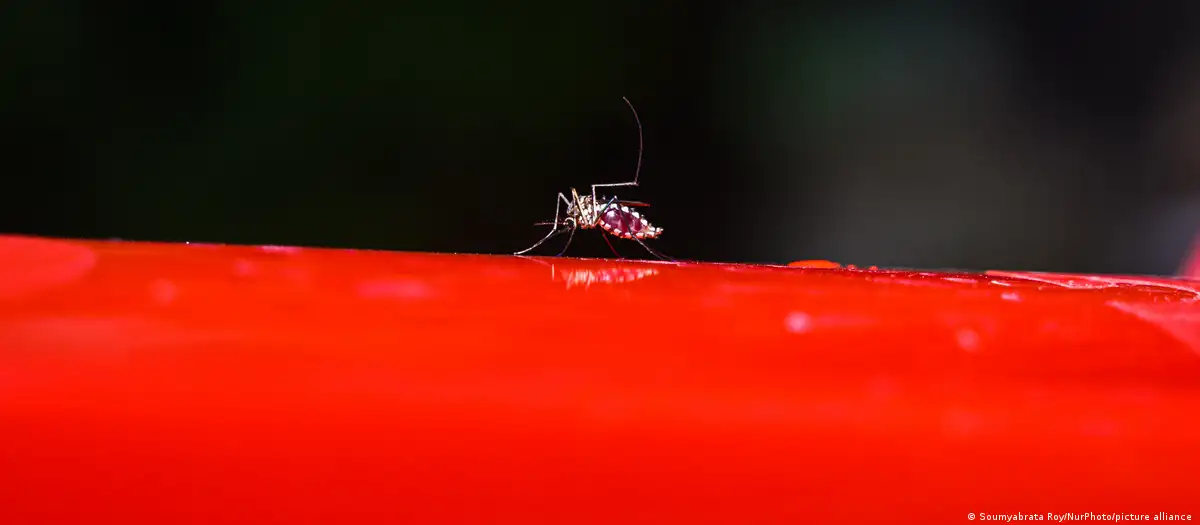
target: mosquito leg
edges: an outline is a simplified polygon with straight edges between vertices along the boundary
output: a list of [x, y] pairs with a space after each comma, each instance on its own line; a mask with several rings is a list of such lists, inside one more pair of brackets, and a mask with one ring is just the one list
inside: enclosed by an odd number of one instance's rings
[[[603, 219], [606, 212], [612, 207], [617, 206], [616, 202], [619, 200], [615, 196], [610, 198], [603, 206], [598, 209], [596, 213], [596, 217]], [[600, 202], [598, 201], [592, 201], [595, 202]]]
[[557, 256], [561, 257], [567, 250], [570, 245], [573, 238], [574, 233], [577, 228], [573, 227], [568, 227], [569, 234], [567, 242]]
[[624, 259], [615, 249], [612, 243], [608, 240], [609, 234], [602, 231], [602, 237], [614, 255], [619, 259]]
[[560, 228], [556, 227], [549, 232], [549, 233], [536, 243], [528, 248], [524, 250], [514, 253], [514, 255], [521, 255], [535, 249], [544, 243], [551, 238], [568, 230], [570, 228]]
[[513, 255], [521, 255], [530, 251], [536, 248], [551, 238], [557, 233], [561, 232], [559, 219], [561, 210], [561, 203], [566, 202], [570, 207], [570, 201], [566, 198], [564, 194], [560, 192], [556, 203], [555, 219], [551, 231], [539, 241], [530, 247], [524, 250], [516, 252]]
[[658, 258], [662, 260], [675, 262], [675, 260], [665, 255], [658, 252], [650, 247], [642, 240], [636, 237], [631, 237], [635, 241], [651, 254]]
[[[635, 187], [638, 185], [637, 181], [630, 181], [632, 182], [614, 183], [600, 184], [596, 184], [592, 185], [592, 190], [593, 202], [599, 202], [597, 195], [597, 188], [625, 187], [629, 187], [631, 186]], [[617, 199], [613, 196], [612, 200], [614, 201]]]
[[528, 260], [537, 264], [552, 268], [553, 270], [553, 264], [545, 262], [533, 257], [529, 256], [516, 256], [520, 259]]
[[556, 201], [556, 209], [554, 222], [556, 229], [559, 222], [560, 212], [562, 203], [566, 203], [568, 206], [568, 212], [571, 205], [571, 201], [567, 199], [563, 193], [559, 191], [558, 195], [558, 201]]
[[622, 97], [625, 102], [633, 114], [638, 131], [639, 147], [634, 179], [628, 182], [603, 184], [598, 184], [592, 185], [592, 189], [593, 203], [598, 202], [596, 189], [600, 187], [634, 187], [638, 186], [638, 180], [642, 163], [644, 144], [643, 132], [639, 117], [631, 102], [626, 97]]

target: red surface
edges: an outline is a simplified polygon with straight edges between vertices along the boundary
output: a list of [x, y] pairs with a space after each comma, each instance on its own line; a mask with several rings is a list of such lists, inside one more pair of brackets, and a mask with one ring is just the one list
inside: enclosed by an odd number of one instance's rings
[[969, 513], [1182, 513], [1200, 520], [1200, 302], [1198, 281], [1034, 274], [948, 274], [810, 267], [765, 267], [279, 248], [84, 242], [0, 237], [0, 523], [802, 523], [967, 523]]

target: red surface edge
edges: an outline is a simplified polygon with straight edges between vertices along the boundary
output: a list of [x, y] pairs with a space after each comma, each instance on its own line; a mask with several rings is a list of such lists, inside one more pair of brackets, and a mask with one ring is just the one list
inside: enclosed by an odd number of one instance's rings
[[1192, 245], [1191, 250], [1180, 272], [1181, 277], [1193, 279], [1200, 279], [1200, 232], [1198, 232]]
[[1200, 515], [1200, 459], [1194, 451], [1200, 439], [1200, 282], [1185, 279], [998, 272], [964, 273], [863, 270], [809, 262], [794, 267], [405, 253], [284, 247], [162, 244], [0, 237], [0, 523], [958, 523], [1070, 513], [1121, 514], [1124, 519]]

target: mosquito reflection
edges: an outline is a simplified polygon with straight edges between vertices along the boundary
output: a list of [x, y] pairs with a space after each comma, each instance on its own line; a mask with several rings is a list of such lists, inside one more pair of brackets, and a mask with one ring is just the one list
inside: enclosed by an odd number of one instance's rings
[[659, 273], [659, 269], [647, 266], [637, 265], [626, 265], [610, 267], [590, 268], [582, 268], [545, 262], [537, 259], [521, 257], [550, 268], [551, 280], [564, 283], [567, 289], [576, 288], [588, 289], [593, 285], [618, 285], [651, 277]]

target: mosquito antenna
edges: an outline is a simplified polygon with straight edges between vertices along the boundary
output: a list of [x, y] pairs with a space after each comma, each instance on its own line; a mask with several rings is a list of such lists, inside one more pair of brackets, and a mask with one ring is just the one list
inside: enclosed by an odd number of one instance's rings
[[638, 153], [637, 166], [635, 170], [635, 176], [633, 180], [633, 185], [636, 186], [640, 172], [640, 168], [642, 163], [643, 151], [643, 135], [642, 126], [636, 110], [628, 98], [621, 96], [631, 110], [635, 119], [635, 123], [637, 124], [639, 139], [639, 149]]

